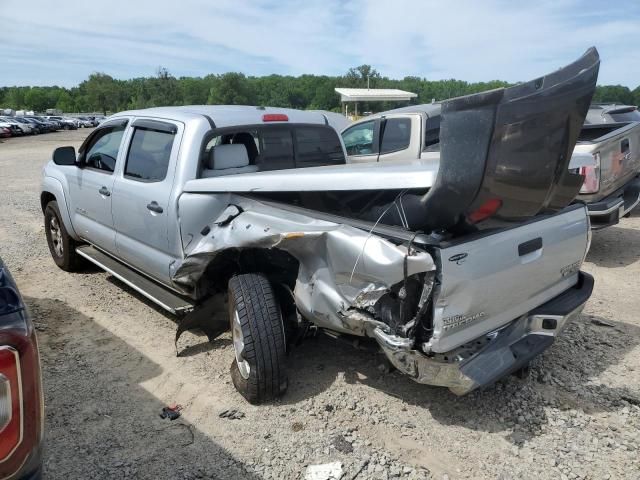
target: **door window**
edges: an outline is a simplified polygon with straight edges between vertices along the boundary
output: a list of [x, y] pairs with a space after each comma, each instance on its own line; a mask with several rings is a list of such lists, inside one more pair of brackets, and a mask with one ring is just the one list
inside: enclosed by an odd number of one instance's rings
[[98, 130], [87, 140], [87, 144], [82, 146], [81, 153], [84, 152], [84, 163], [86, 167], [110, 173], [114, 171], [119, 149], [121, 144], [122, 137], [127, 123], [123, 123], [114, 126], [102, 128]]
[[347, 130], [342, 135], [346, 150], [348, 155], [366, 155], [375, 153], [374, 144], [374, 138], [375, 122], [371, 121], [354, 126]]
[[390, 153], [408, 148], [410, 142], [411, 124], [411, 118], [390, 118], [385, 121], [380, 150], [380, 154]]
[[161, 131], [143, 128], [135, 128], [128, 154], [125, 167], [124, 176], [136, 180], [148, 182], [156, 182], [164, 180], [166, 176], [175, 134], [168, 131]]

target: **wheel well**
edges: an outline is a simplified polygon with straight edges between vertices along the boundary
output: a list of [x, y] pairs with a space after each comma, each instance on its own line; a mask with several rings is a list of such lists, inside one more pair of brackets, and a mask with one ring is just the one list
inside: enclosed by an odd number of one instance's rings
[[40, 200], [41, 206], [43, 213], [48, 203], [56, 200], [56, 197], [51, 193], [46, 191], [41, 193], [40, 198]]
[[269, 279], [277, 296], [284, 316], [296, 311], [293, 297], [290, 292], [294, 290], [299, 268], [299, 262], [290, 254], [286, 251], [274, 248], [255, 248], [237, 249], [231, 248], [220, 253], [208, 264], [197, 286], [198, 296], [204, 297], [217, 292], [226, 292], [229, 280], [235, 275], [250, 273], [262, 273]]
[[286, 251], [274, 248], [252, 248], [240, 249], [230, 248], [217, 255], [206, 267], [197, 289], [201, 292], [226, 292], [228, 282], [232, 276], [247, 273], [261, 273], [267, 276], [274, 285], [283, 284], [293, 290], [298, 275], [299, 263], [293, 256]]

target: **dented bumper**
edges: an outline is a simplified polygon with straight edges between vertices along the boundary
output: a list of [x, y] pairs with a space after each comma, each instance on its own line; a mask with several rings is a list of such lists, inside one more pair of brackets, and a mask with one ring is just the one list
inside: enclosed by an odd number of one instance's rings
[[379, 327], [374, 330], [374, 336], [393, 365], [419, 383], [449, 387], [454, 394], [463, 395], [475, 389], [490, 385], [505, 376], [523, 367], [550, 346], [566, 325], [580, 314], [593, 289], [593, 276], [580, 271], [577, 285], [501, 329], [489, 333], [476, 340], [444, 354], [428, 356], [416, 349], [411, 340], [386, 333]]

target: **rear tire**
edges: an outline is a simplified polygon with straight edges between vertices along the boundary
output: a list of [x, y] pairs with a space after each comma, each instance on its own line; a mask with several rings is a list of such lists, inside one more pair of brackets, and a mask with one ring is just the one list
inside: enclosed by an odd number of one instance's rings
[[76, 247], [77, 243], [69, 235], [62, 221], [58, 205], [56, 201], [52, 201], [47, 204], [44, 214], [46, 238], [52, 258], [58, 267], [69, 272], [78, 270], [80, 263], [80, 258], [76, 252]]
[[269, 280], [263, 274], [244, 274], [232, 277], [228, 284], [229, 292], [229, 313], [235, 356], [230, 371], [235, 388], [252, 404], [259, 404], [270, 401], [285, 393], [288, 383], [285, 362], [286, 347], [281, 312]]

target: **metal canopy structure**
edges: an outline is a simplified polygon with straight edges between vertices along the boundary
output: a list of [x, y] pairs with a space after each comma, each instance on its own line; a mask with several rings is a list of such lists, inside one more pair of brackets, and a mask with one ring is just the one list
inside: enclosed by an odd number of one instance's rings
[[[393, 102], [402, 101], [409, 101], [413, 98], [417, 97], [416, 93], [395, 89], [379, 89], [357, 88], [335, 88], [335, 92], [341, 96], [341, 103], [346, 104], [352, 102], [356, 103], [355, 108], [355, 113], [357, 116], [357, 102], [363, 101], [370, 102], [380, 102], [389, 101]], [[345, 115], [348, 115], [348, 105], [346, 105]]]

